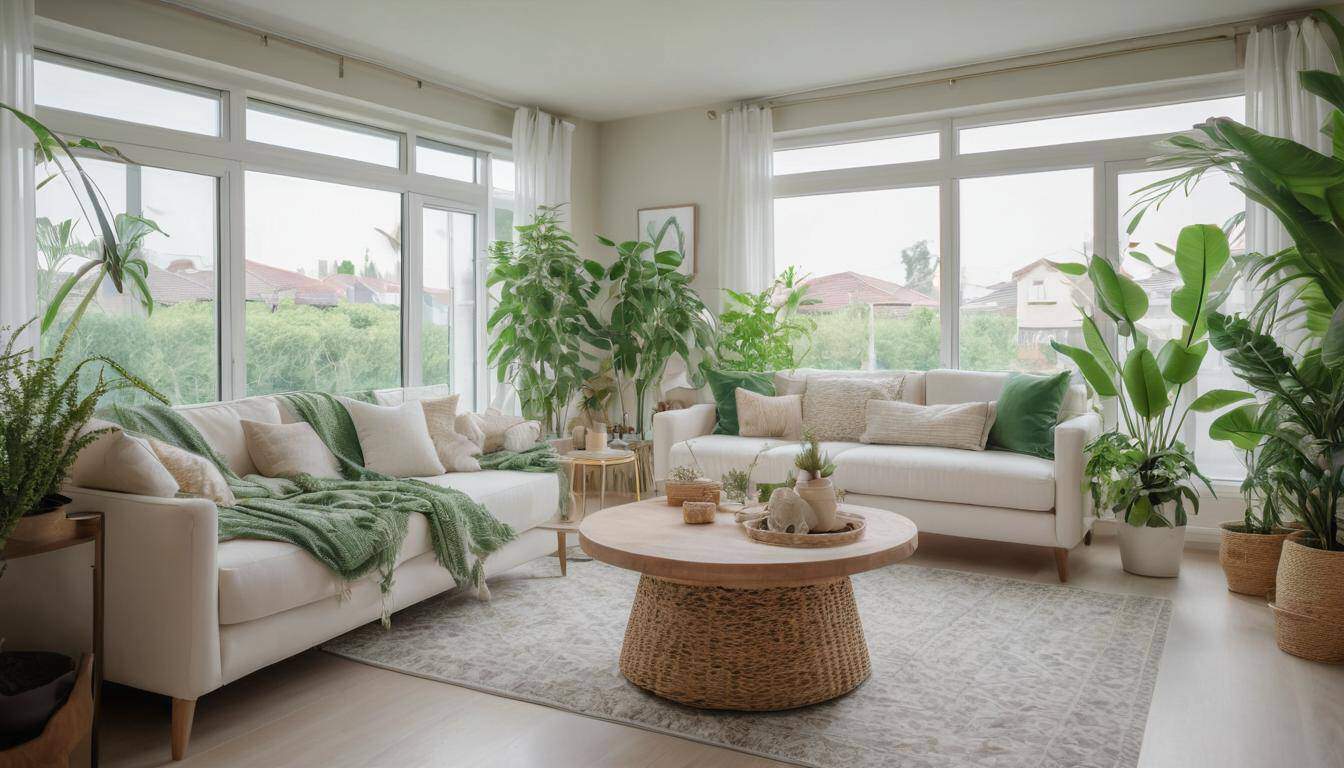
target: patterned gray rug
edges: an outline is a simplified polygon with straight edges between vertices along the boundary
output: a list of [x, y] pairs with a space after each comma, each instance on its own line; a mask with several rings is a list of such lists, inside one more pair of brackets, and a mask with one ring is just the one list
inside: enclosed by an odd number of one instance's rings
[[980, 766], [1037, 768], [1126, 767], [1136, 766], [1171, 610], [1168, 599], [1111, 594], [960, 572], [899, 565], [853, 578], [872, 659], [873, 677], [846, 697], [804, 709], [764, 714], [705, 712], [664, 701], [627, 682], [618, 670], [618, 654], [638, 575], [597, 562], [571, 563], [568, 577], [560, 578], [554, 558], [523, 565], [513, 577], [492, 581], [493, 601], [484, 604], [465, 594], [447, 594], [397, 613], [389, 632], [372, 623], [326, 644], [326, 651], [381, 667], [805, 766]]

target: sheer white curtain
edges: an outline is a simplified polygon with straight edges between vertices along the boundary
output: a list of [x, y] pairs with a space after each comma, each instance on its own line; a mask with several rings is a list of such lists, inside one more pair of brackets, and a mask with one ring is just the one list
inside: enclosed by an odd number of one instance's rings
[[[0, 325], [18, 326], [36, 314], [34, 207], [33, 136], [13, 116], [6, 112], [0, 118]], [[33, 53], [32, 38], [33, 0], [0, 0], [0, 101], [29, 114], [33, 113]], [[30, 330], [26, 343], [35, 344], [37, 334]]]
[[[554, 117], [537, 108], [519, 108], [515, 114], [512, 139], [515, 171], [515, 215], [519, 224], [532, 222], [538, 205], [551, 205], [570, 202], [572, 136], [575, 128], [574, 124]], [[567, 209], [562, 219], [570, 221]]]
[[[1253, 31], [1248, 37], [1245, 67], [1246, 125], [1263, 133], [1296, 141], [1325, 154], [1331, 154], [1331, 140], [1319, 131], [1331, 110], [1327, 103], [1301, 88], [1298, 79], [1298, 71], [1317, 69], [1331, 71], [1337, 70], [1327, 42], [1314, 19], [1307, 18]], [[1246, 235], [1248, 248], [1251, 252], [1273, 253], [1293, 243], [1271, 212], [1257, 204], [1248, 202]]]
[[743, 106], [722, 113], [722, 145], [720, 194], [723, 216], [719, 254], [721, 287], [759, 292], [769, 285], [773, 276], [773, 130], [771, 109], [767, 107]]

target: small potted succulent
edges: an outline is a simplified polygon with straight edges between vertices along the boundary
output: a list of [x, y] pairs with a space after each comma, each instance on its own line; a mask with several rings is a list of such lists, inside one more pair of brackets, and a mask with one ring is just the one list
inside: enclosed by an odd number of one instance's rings
[[836, 491], [831, 479], [835, 466], [821, 450], [814, 433], [809, 429], [804, 431], [801, 451], [795, 459], [795, 465], [799, 471], [794, 489], [812, 508], [817, 518], [817, 525], [812, 529], [816, 532], [829, 532], [842, 529], [845, 523], [838, 518], [838, 505]]

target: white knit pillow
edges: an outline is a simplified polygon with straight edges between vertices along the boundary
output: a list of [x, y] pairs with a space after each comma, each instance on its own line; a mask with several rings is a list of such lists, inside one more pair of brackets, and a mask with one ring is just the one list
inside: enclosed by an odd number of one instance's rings
[[79, 453], [70, 471], [70, 482], [76, 486], [144, 496], [171, 498], [178, 492], [178, 483], [155, 455], [147, 440], [129, 435], [120, 427], [109, 422], [95, 419], [90, 421], [81, 433], [85, 434], [102, 429], [112, 430], [100, 435]]
[[180, 492], [212, 500], [219, 506], [235, 506], [237, 500], [219, 469], [207, 458], [162, 441], [151, 439], [149, 443], [156, 456], [178, 484]]
[[341, 402], [349, 413], [356, 429], [364, 459], [365, 467], [376, 472], [398, 478], [444, 475], [445, 469], [439, 460], [428, 430], [423, 407], [419, 401], [411, 401], [398, 406], [381, 406], [365, 402], [342, 398]]
[[303, 421], [280, 424], [274, 424], [243, 419], [241, 423], [250, 456], [259, 474], [265, 477], [292, 477], [301, 473], [320, 478], [341, 478], [340, 468], [336, 458], [309, 424]]
[[864, 404], [870, 400], [899, 400], [904, 382], [903, 376], [857, 378], [831, 375], [813, 375], [808, 377], [802, 405], [803, 427], [811, 430], [819, 441], [857, 441], [866, 429]]
[[475, 457], [480, 454], [480, 448], [469, 438], [457, 432], [455, 425], [459, 395], [455, 394], [442, 398], [420, 400], [427, 428], [438, 458], [447, 472], [472, 472], [481, 470], [479, 462]]
[[866, 405], [867, 428], [861, 437], [861, 442], [881, 444], [943, 447], [977, 451], [984, 450], [991, 414], [990, 403], [977, 402], [937, 405], [918, 405], [897, 401], [869, 400]]
[[735, 392], [740, 437], [768, 437], [798, 440], [802, 434], [802, 397], [798, 395], [772, 396], [763, 395], [738, 386]]

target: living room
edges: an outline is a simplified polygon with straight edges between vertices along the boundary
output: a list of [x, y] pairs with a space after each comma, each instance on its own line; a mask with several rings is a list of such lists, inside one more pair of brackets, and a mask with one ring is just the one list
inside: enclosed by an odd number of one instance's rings
[[1344, 766], [1344, 215], [1344, 7], [1273, 0], [1090, 2], [741, 2], [222, 0], [0, 0], [0, 766], [1114, 766]]

